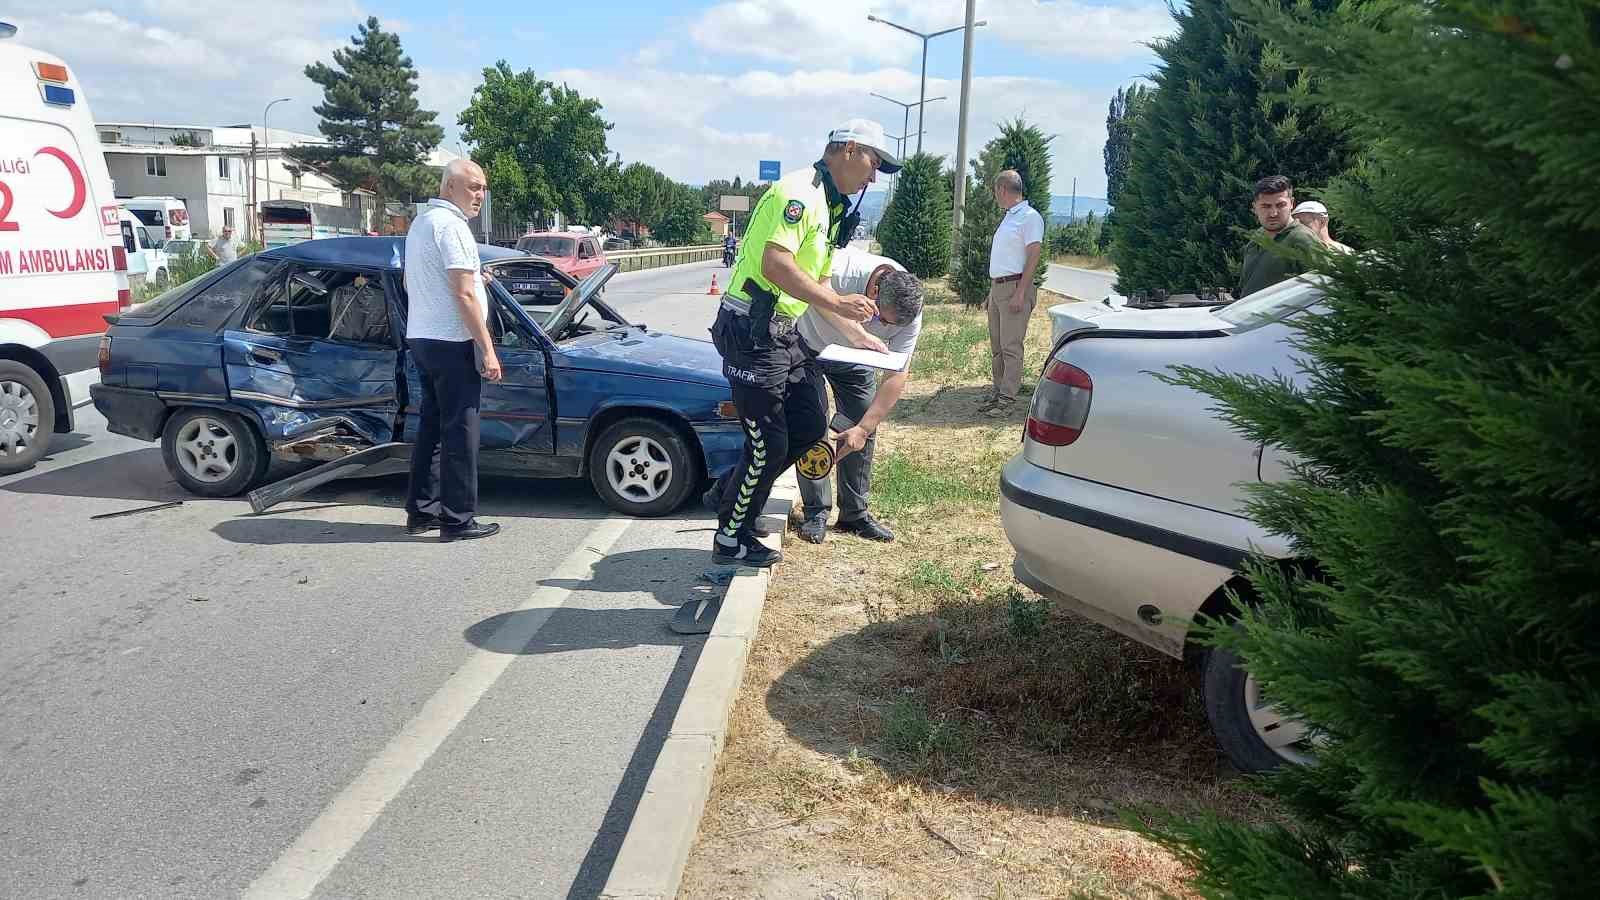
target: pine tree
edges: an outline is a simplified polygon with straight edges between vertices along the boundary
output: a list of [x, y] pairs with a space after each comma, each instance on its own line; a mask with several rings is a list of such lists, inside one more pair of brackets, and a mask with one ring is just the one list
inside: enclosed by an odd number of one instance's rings
[[411, 59], [402, 52], [399, 36], [382, 30], [378, 19], [370, 16], [351, 39], [351, 46], [333, 51], [334, 68], [319, 61], [305, 67], [306, 76], [324, 89], [324, 101], [313, 109], [321, 118], [318, 129], [331, 144], [324, 146], [298, 146], [287, 151], [288, 157], [324, 171], [345, 190], [372, 189], [380, 217], [389, 199], [418, 200], [431, 196], [437, 188], [437, 175], [426, 166], [427, 155], [443, 138], [443, 129], [434, 123], [436, 112], [421, 109], [416, 99], [417, 73]]
[[949, 270], [951, 237], [951, 196], [943, 191], [942, 157], [928, 154], [917, 154], [904, 161], [904, 166], [897, 176], [895, 190], [877, 230], [877, 238], [886, 255], [896, 260], [910, 272], [924, 278], [941, 276]]
[[1438, 0], [1351, 7], [1322, 19], [1259, 2], [1245, 7], [1291, 58], [1324, 74], [1328, 96], [1372, 149], [1355, 172], [1333, 181], [1327, 199], [1366, 234], [1374, 253], [1328, 259], [1327, 313], [1299, 318], [1308, 368], [1300, 385], [1188, 371], [1180, 380], [1219, 399], [1225, 415], [1251, 438], [1280, 445], [1305, 461], [1292, 481], [1256, 489], [1251, 514], [1317, 564], [1315, 579], [1257, 565], [1250, 576], [1261, 605], [1238, 628], [1216, 627], [1215, 642], [1235, 648], [1267, 692], [1328, 737], [1316, 766], [1279, 772], [1264, 783], [1298, 819], [1294, 828], [1211, 820], [1159, 824], [1156, 834], [1197, 868], [1196, 890], [1214, 898], [1594, 898], [1600, 891], [1600, 590], [1595, 586], [1600, 539], [1600, 262], [1600, 130], [1600, 53], [1594, 38], [1600, 7], [1594, 0], [1522, 0], [1514, 4]]
[[[988, 143], [974, 164], [974, 190], [969, 192], [963, 211], [962, 231], [952, 283], [964, 303], [975, 305], [986, 300], [990, 288], [989, 257], [994, 234], [1003, 214], [993, 199], [993, 178], [1004, 170], [1015, 169], [1021, 177], [1030, 205], [1048, 220], [1051, 207], [1050, 179], [1051, 167], [1048, 144], [1053, 138], [1045, 135], [1036, 127], [1019, 118], [1002, 126], [1000, 134]], [[1042, 283], [1048, 267], [1047, 255], [1042, 252], [1035, 283]]]
[[[1350, 166], [1350, 151], [1339, 129], [1311, 102], [1313, 83], [1308, 74], [1287, 64], [1282, 53], [1233, 16], [1226, 0], [1195, 0], [1174, 12], [1179, 33], [1154, 45], [1161, 62], [1153, 79], [1158, 85], [1134, 133], [1129, 178], [1118, 187], [1112, 253], [1118, 269], [1120, 293], [1157, 290], [1181, 291], [1236, 284], [1244, 237], [1238, 230], [1257, 227], [1249, 207], [1256, 179], [1282, 173], [1298, 187], [1317, 188]], [[1327, 11], [1337, 0], [1309, 0], [1312, 7]], [[1286, 9], [1302, 0], [1281, 0]]]

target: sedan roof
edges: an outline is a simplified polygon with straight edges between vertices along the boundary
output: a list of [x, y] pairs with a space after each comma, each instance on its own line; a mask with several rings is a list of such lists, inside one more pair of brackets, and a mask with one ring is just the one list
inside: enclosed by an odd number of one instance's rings
[[[391, 236], [387, 237], [350, 237], [313, 240], [265, 251], [260, 256], [266, 259], [280, 259], [300, 262], [347, 265], [369, 268], [400, 270], [403, 266], [405, 237]], [[512, 249], [483, 244], [478, 244], [480, 260], [486, 263], [516, 257], [527, 257], [527, 254]]]

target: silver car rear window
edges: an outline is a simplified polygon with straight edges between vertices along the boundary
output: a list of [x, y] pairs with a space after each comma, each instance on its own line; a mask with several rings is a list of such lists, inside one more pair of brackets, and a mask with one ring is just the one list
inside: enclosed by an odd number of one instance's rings
[[1299, 278], [1294, 278], [1256, 293], [1214, 311], [1216, 316], [1235, 326], [1234, 332], [1247, 331], [1281, 319], [1315, 304], [1323, 296], [1319, 284]]

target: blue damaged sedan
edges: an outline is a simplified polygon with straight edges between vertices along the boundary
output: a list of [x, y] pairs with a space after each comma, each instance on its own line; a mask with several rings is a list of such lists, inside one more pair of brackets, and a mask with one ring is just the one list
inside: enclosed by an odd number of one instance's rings
[[[258, 512], [335, 478], [405, 471], [409, 436], [416, 432], [421, 381], [404, 347], [406, 300], [402, 276], [403, 238], [362, 237], [311, 241], [250, 256], [113, 317], [99, 352], [101, 382], [90, 391], [111, 432], [161, 443], [166, 466], [178, 484], [198, 496], [223, 497], [247, 493]], [[602, 290], [617, 268], [608, 264], [577, 283], [544, 259], [493, 246], [479, 246], [489, 281], [489, 323], [505, 378], [482, 386], [481, 471], [535, 477], [587, 477], [608, 506], [632, 516], [662, 516], [674, 510], [703, 482], [733, 467], [743, 440], [717, 353], [709, 342], [663, 334], [626, 321], [602, 300]], [[320, 464], [272, 484], [263, 484], [273, 459]]]

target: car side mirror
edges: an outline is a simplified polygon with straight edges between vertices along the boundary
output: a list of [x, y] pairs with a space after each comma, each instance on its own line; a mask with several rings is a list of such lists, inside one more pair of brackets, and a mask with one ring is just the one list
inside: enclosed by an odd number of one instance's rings
[[326, 296], [329, 292], [328, 287], [316, 277], [303, 273], [296, 273], [291, 279], [294, 284], [304, 288], [317, 296]]

